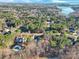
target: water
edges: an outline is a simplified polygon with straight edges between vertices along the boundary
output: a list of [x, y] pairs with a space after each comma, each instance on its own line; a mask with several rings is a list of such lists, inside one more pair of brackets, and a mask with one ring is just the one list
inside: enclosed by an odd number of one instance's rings
[[60, 9], [61, 9], [63, 14], [66, 15], [70, 14], [71, 13], [75, 11], [70, 7], [60, 6], [57, 7]]

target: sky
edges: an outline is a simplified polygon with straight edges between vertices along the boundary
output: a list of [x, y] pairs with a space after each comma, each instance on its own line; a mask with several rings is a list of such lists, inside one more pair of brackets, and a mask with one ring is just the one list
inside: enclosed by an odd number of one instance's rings
[[0, 0], [0, 2], [7, 2], [20, 3], [79, 3], [79, 0]]

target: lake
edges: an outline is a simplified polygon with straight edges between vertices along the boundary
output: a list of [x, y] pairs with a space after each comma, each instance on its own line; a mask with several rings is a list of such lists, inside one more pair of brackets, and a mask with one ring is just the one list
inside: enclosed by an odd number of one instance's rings
[[67, 16], [69, 14], [75, 11], [70, 7], [58, 6], [59, 9], [61, 9], [63, 14]]

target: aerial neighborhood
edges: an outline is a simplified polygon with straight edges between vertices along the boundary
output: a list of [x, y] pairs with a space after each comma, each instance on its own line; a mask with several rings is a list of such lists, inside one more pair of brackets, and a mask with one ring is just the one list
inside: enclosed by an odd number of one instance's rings
[[48, 57], [48, 59], [52, 58], [53, 59], [53, 58], [62, 59], [79, 59], [79, 52], [78, 55], [75, 56], [73, 55], [77, 53], [77, 49], [79, 50], [79, 19], [79, 12], [78, 10], [79, 8], [71, 6], [71, 8], [75, 11], [69, 12], [71, 13], [67, 12], [70, 14], [65, 13], [65, 9], [63, 14], [62, 10], [63, 12], [63, 10], [57, 6], [50, 4], [44, 5], [46, 4], [42, 5], [44, 4], [39, 5], [35, 4], [21, 4], [23, 5], [16, 4], [10, 5], [12, 4], [6, 4], [4, 5], [0, 5], [0, 59], [2, 58], [3, 59], [39, 59], [43, 58], [47, 59]]

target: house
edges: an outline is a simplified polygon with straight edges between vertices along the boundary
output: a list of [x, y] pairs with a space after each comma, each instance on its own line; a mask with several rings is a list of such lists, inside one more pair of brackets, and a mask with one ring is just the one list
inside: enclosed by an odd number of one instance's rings
[[10, 20], [6, 20], [5, 22], [8, 28], [9, 27], [15, 27], [15, 22]]
[[17, 43], [21, 43], [21, 44], [27, 41], [23, 38], [21, 37], [16, 37], [14, 41], [14, 43], [19, 44]]
[[74, 11], [76, 12], [70, 13], [70, 17], [71, 16], [79, 17], [79, 11]]
[[79, 18], [79, 17], [75, 17], [75, 22], [78, 22]]
[[68, 37], [69, 40], [71, 40], [71, 44], [74, 45], [78, 42], [72, 37]]
[[38, 43], [40, 40], [40, 36], [34, 36], [34, 40]]
[[2, 31], [4, 30], [0, 30], [0, 33], [4, 32]]
[[13, 51], [18, 52], [22, 50], [23, 50], [24, 46], [19, 45], [15, 45], [12, 47]]
[[16, 52], [18, 52], [24, 49], [25, 47], [21, 44], [26, 42], [26, 41], [24, 38], [20, 37], [15, 37], [14, 43], [11, 47], [11, 49], [12, 49]]
[[5, 35], [7, 34], [11, 34], [11, 32], [9, 28], [5, 27], [2, 33]]
[[77, 36], [79, 36], [79, 28], [76, 32]]
[[54, 21], [48, 20], [45, 22], [47, 23], [47, 27], [51, 27], [49, 26], [54, 23]]
[[7, 32], [2, 33], [5, 35], [9, 34], [7, 35], [11, 34], [11, 31], [9, 31]]
[[47, 27], [51, 27], [49, 26], [55, 22], [51, 20], [50, 19], [49, 15], [47, 18], [49, 19], [46, 21]]
[[74, 32], [75, 30], [73, 26], [70, 26], [69, 28], [69, 32]]
[[74, 32], [75, 31], [74, 28], [69, 28], [70, 33], [71, 32]]
[[26, 27], [28, 26], [23, 25], [25, 26], [21, 26], [19, 29], [22, 31], [20, 32], [28, 32], [30, 30]]

